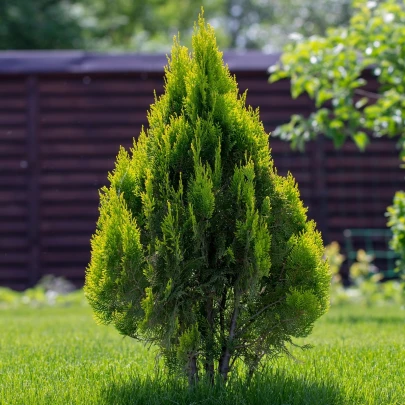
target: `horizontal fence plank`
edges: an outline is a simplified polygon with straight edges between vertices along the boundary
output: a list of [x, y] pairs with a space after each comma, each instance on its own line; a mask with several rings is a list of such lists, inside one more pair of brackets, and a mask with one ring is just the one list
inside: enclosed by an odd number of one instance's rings
[[15, 191], [11, 190], [5, 191], [7, 190], [1, 190], [0, 188], [0, 204], [7, 203], [11, 203], [26, 202], [27, 200], [27, 193], [26, 191], [16, 190]]
[[281, 80], [277, 82], [273, 83], [268, 83], [268, 76], [263, 74], [258, 74], [254, 76], [250, 75], [246, 77], [242, 77], [242, 75], [238, 75], [237, 80], [239, 76], [240, 78], [238, 81], [239, 90], [242, 92], [248, 91], [248, 95], [251, 93], [262, 93], [271, 94], [274, 92], [283, 92], [287, 95], [290, 95], [290, 82], [287, 80]]
[[21, 172], [14, 172], [12, 176], [8, 175], [4, 175], [3, 172], [0, 176], [0, 189], [4, 187], [24, 187], [24, 189], [27, 185], [27, 177], [25, 171], [26, 170], [21, 170]]
[[11, 94], [13, 96], [20, 94], [25, 93], [26, 89], [25, 81], [23, 77], [23, 79], [14, 79], [5, 78], [7, 79], [1, 78], [0, 81], [0, 97], [2, 96]]
[[380, 215], [384, 215], [388, 206], [392, 203], [392, 199], [377, 200], [373, 201], [369, 199], [365, 199], [357, 202], [353, 202], [353, 200], [347, 202], [343, 202], [333, 199], [328, 202], [328, 209], [329, 215], [341, 213], [347, 215], [351, 213], [361, 214], [361, 215], [366, 217], [371, 216], [374, 214]]
[[85, 188], [81, 190], [71, 190], [57, 189], [43, 190], [41, 193], [41, 197], [44, 207], [46, 203], [56, 201], [64, 201], [62, 202], [75, 201], [79, 202], [86, 201], [98, 201], [99, 197], [98, 190], [95, 188], [89, 189]]
[[[107, 184], [107, 174], [105, 173], [100, 174], [96, 173], [83, 173], [73, 174], [68, 172], [68, 173], [55, 174], [53, 173], [45, 174], [41, 177], [40, 182], [41, 186], [45, 187], [56, 186], [72, 186], [76, 187], [87, 186], [99, 187], [99, 185]], [[0, 185], [2, 183], [0, 177]]]
[[41, 169], [45, 170], [54, 171], [60, 170], [61, 171], [71, 171], [78, 172], [90, 170], [98, 171], [99, 170], [105, 173], [109, 170], [111, 170], [114, 168], [115, 158], [109, 159], [102, 158], [92, 159], [83, 159], [79, 158], [73, 159], [64, 158], [62, 159], [45, 159], [41, 161]]
[[138, 123], [144, 123], [146, 114], [146, 112], [139, 112], [135, 110], [134, 111], [122, 112], [113, 111], [107, 114], [100, 112], [73, 112], [69, 111], [65, 112], [44, 112], [41, 117], [41, 127], [47, 126], [64, 125], [84, 125], [92, 124], [96, 126], [105, 125], [111, 125], [118, 123], [121, 125], [130, 125]]
[[91, 203], [91, 204], [79, 204], [75, 201], [63, 201], [55, 202], [53, 201], [51, 205], [47, 205], [43, 204], [43, 207], [41, 215], [41, 219], [54, 218], [66, 218], [71, 219], [72, 217], [79, 218], [90, 218], [96, 221], [98, 214], [98, 204]]
[[0, 265], [19, 264], [24, 264], [28, 263], [29, 257], [27, 253], [25, 252], [2, 252], [0, 255]]
[[363, 171], [357, 172], [349, 171], [341, 173], [326, 173], [326, 180], [330, 187], [337, 187], [340, 185], [345, 185], [354, 183], [365, 184], [371, 187], [373, 184], [378, 185], [381, 183], [384, 183], [390, 185], [396, 184], [401, 185], [402, 182], [405, 188], [405, 172], [395, 170], [387, 172], [385, 171], [380, 171], [376, 172], [371, 175]]
[[[0, 285], [6, 285], [10, 287], [14, 285], [23, 285], [23, 287], [17, 289], [23, 289], [27, 288], [27, 281], [29, 273], [26, 267], [16, 267], [8, 266], [3, 268], [3, 265], [0, 272]], [[16, 280], [20, 280], [17, 282], [16, 284]]]
[[18, 220], [7, 220], [9, 219], [3, 217], [3, 219], [0, 228], [0, 235], [5, 235], [26, 233], [28, 230], [28, 225], [26, 219], [27, 218], [21, 218]]
[[21, 96], [17, 97], [13, 94], [13, 95], [5, 97], [0, 97], [0, 110], [23, 110], [25, 109], [27, 104], [26, 101], [25, 97]]
[[295, 99], [292, 99], [290, 93], [276, 93], [276, 92], [268, 94], [266, 93], [253, 93], [248, 91], [247, 100], [247, 105], [258, 106], [260, 110], [264, 110], [268, 108], [277, 109], [277, 110], [282, 109], [301, 108], [305, 111], [314, 107], [311, 101], [308, 96], [301, 96]]
[[10, 125], [16, 125], [21, 126], [25, 125], [26, 119], [26, 115], [24, 111], [22, 112], [2, 112], [0, 109], [0, 118], [1, 126], [6, 127]]
[[0, 172], [4, 173], [7, 172], [12, 172], [19, 175], [21, 173], [25, 172], [28, 167], [28, 161], [24, 158], [17, 159], [13, 157], [11, 158], [7, 158], [3, 157], [3, 159], [0, 159]]
[[386, 218], [377, 216], [373, 217], [362, 218], [356, 217], [349, 217], [333, 217], [329, 218], [328, 222], [331, 227], [336, 226], [347, 228], [386, 228]]
[[90, 259], [90, 252], [88, 251], [81, 252], [81, 251], [72, 250], [67, 252], [65, 251], [51, 252], [43, 252], [41, 256], [43, 263], [48, 264], [57, 263], [62, 262], [68, 265], [71, 263], [83, 263], [83, 270], [86, 263], [88, 263]]
[[[339, 200], [346, 201], [355, 200], [359, 199], [367, 201], [371, 204], [373, 197], [370, 188], [358, 187], [359, 186], [350, 189], [348, 188], [341, 189], [337, 188], [329, 189], [328, 194], [328, 198], [335, 201]], [[388, 200], [394, 196], [393, 191], [391, 187], [383, 188], [379, 188], [374, 191], [378, 192], [378, 196], [375, 196], [375, 198]]]
[[57, 94], [73, 94], [77, 95], [98, 94], [153, 94], [154, 89], [158, 93], [163, 93], [163, 80], [150, 78], [147, 80], [142, 80], [136, 77], [121, 79], [95, 78], [91, 79], [91, 76], [86, 75], [81, 77], [76, 77], [73, 79], [65, 80], [51, 79], [45, 78], [40, 81], [39, 86], [40, 95]]
[[150, 105], [154, 100], [153, 91], [151, 94], [147, 96], [131, 95], [121, 96], [123, 95], [116, 95], [101, 97], [98, 95], [90, 95], [85, 97], [81, 96], [70, 96], [66, 97], [54, 96], [43, 96], [40, 103], [41, 109], [49, 112], [55, 110], [84, 111], [88, 111], [110, 109], [126, 109], [130, 110], [135, 108], [148, 110]]
[[[0, 217], [3, 218], [19, 218], [23, 220], [24, 220], [27, 214], [27, 207], [24, 200], [24, 204], [15, 204], [11, 202], [13, 201], [6, 201], [6, 202], [0, 205], [1, 209], [0, 210]], [[1, 231], [1, 226], [0, 229]]]
[[44, 263], [42, 266], [44, 274], [52, 274], [56, 276], [67, 278], [75, 282], [76, 280], [78, 288], [83, 285], [85, 272], [86, 266], [87, 268], [88, 260], [84, 264], [76, 265], [69, 263], [63, 266], [53, 263]]
[[0, 139], [1, 143], [11, 141], [25, 141], [26, 139], [26, 129], [24, 128], [11, 128], [10, 126], [4, 127], [3, 123], [0, 122]]
[[0, 248], [1, 250], [5, 250], [7, 252], [13, 250], [25, 249], [28, 248], [29, 244], [28, 238], [24, 235], [20, 235], [22, 236], [0, 236]]
[[[70, 249], [68, 248], [81, 249], [86, 248], [90, 246], [90, 239], [87, 234], [86, 236], [80, 235], [56, 235], [48, 236], [44, 235], [41, 240], [44, 251], [50, 248], [61, 248]], [[95, 231], [95, 225], [94, 228]]]
[[112, 139], [112, 142], [106, 143], [92, 143], [82, 144], [60, 143], [45, 144], [41, 145], [40, 152], [44, 157], [49, 155], [50, 156], [94, 156], [98, 157], [103, 156], [109, 156], [115, 158], [119, 150], [120, 143]]
[[393, 168], [398, 168], [399, 164], [399, 161], [396, 156], [384, 156], [377, 159], [360, 159], [359, 157], [349, 156], [341, 156], [337, 157], [329, 157], [326, 162], [326, 168], [329, 169], [350, 168], [355, 169], [370, 169]]
[[5, 158], [10, 159], [20, 157], [22, 158], [26, 156], [25, 145], [25, 143], [19, 142], [1, 142], [0, 140], [0, 155], [4, 160]]
[[74, 233], [78, 235], [81, 233], [88, 233], [89, 235], [95, 231], [96, 227], [96, 221], [91, 219], [85, 220], [81, 219], [77, 220], [77, 219], [72, 218], [69, 220], [55, 220], [43, 219], [40, 225], [40, 229], [44, 234], [59, 233], [67, 232]]
[[138, 137], [141, 128], [140, 124], [138, 131], [136, 126], [128, 126], [119, 125], [110, 128], [96, 127], [71, 127], [41, 128], [40, 137], [43, 142], [53, 142], [57, 141], [68, 142], [68, 141], [73, 142], [90, 140], [93, 142], [98, 142], [106, 140], [108, 141], [117, 140], [117, 141], [124, 140], [132, 143], [132, 139]]

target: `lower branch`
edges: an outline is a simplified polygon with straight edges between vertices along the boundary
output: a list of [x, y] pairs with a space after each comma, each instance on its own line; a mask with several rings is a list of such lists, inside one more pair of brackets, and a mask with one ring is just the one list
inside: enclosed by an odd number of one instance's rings
[[245, 323], [237, 332], [238, 336], [241, 336], [247, 330], [250, 325], [252, 325], [256, 318], [262, 314], [264, 312], [270, 308], [280, 303], [285, 299], [283, 298], [269, 304], [262, 308], [248, 319], [247, 319]]
[[189, 358], [188, 371], [188, 377], [189, 385], [190, 387], [195, 386], [198, 381], [198, 374], [197, 357], [195, 354], [191, 354]]
[[210, 296], [206, 303], [206, 314], [208, 326], [207, 334], [206, 339], [206, 348], [205, 369], [206, 375], [211, 385], [214, 385], [214, 373], [215, 375], [214, 366], [214, 358], [213, 354], [214, 342], [214, 327], [215, 329], [214, 320], [214, 309], [213, 300]]
[[234, 305], [231, 321], [229, 329], [229, 334], [227, 342], [223, 345], [222, 352], [219, 362], [219, 371], [225, 382], [227, 379], [227, 377], [230, 370], [230, 362], [232, 353], [231, 350], [235, 336], [238, 315], [239, 313], [239, 294], [235, 294]]

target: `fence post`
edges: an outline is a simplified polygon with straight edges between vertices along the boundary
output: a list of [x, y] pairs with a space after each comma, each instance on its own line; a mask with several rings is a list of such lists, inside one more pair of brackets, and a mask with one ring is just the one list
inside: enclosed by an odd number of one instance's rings
[[28, 268], [29, 273], [28, 282], [30, 286], [35, 285], [39, 278], [41, 273], [40, 268], [40, 190], [39, 178], [40, 174], [39, 149], [38, 128], [39, 106], [38, 81], [38, 77], [34, 75], [29, 75], [26, 80], [27, 100], [27, 131], [28, 185], [28, 237], [30, 253], [30, 262]]

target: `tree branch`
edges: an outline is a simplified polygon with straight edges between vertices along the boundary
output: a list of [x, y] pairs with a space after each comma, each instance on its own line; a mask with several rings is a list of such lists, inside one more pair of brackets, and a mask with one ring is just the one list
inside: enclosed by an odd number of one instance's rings
[[226, 302], [227, 292], [226, 288], [224, 288], [219, 306], [220, 327], [220, 331], [221, 339], [225, 339], [224, 334], [225, 336], [225, 325], [224, 314]]
[[239, 302], [240, 294], [235, 291], [234, 302], [234, 307], [231, 319], [229, 330], [229, 334], [227, 342], [225, 343], [222, 349], [222, 354], [219, 361], [219, 372], [226, 382], [227, 376], [230, 370], [230, 366], [231, 350], [230, 348], [235, 338], [236, 327], [237, 325], [237, 320], [239, 313]]
[[246, 330], [253, 322], [256, 318], [268, 309], [274, 306], [283, 301], [283, 298], [280, 298], [280, 299], [274, 302], [267, 305], [261, 309], [256, 313], [250, 317], [242, 327], [242, 329], [237, 332], [236, 335], [243, 335], [243, 334]]
[[375, 93], [361, 89], [356, 89], [355, 88], [354, 93], [358, 95], [367, 97], [372, 98], [377, 100], [382, 98], [383, 96], [377, 93]]

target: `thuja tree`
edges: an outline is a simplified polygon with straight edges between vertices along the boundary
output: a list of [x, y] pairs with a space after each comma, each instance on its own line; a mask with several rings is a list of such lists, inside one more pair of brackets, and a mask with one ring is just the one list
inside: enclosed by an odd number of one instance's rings
[[308, 220], [293, 176], [278, 176], [269, 152], [267, 137], [257, 111], [245, 107], [245, 95], [239, 97], [237, 84], [222, 60], [222, 54], [218, 51], [213, 29], [200, 17], [192, 39], [193, 49], [191, 54], [175, 40], [171, 57], [165, 72], [165, 93], [152, 104], [148, 117], [149, 128], [141, 133], [130, 152], [120, 149], [115, 169], [109, 176], [110, 185], [101, 190], [100, 216], [92, 243], [92, 258], [86, 274], [85, 292], [99, 323], [114, 324], [120, 333], [155, 345], [163, 356], [169, 369], [185, 372], [191, 385], [203, 376], [214, 382], [215, 378], [226, 379], [236, 360], [240, 358], [252, 373], [265, 355], [272, 357], [287, 351], [293, 337], [309, 335], [315, 320], [327, 310], [330, 278], [327, 264], [323, 259], [323, 243], [313, 221]]

